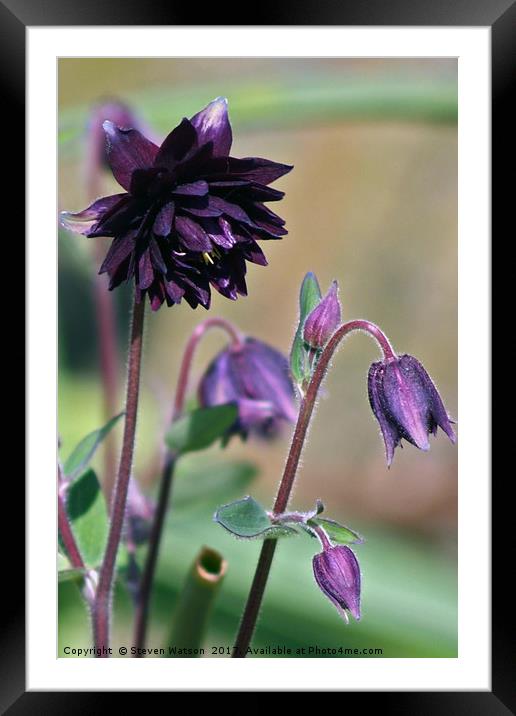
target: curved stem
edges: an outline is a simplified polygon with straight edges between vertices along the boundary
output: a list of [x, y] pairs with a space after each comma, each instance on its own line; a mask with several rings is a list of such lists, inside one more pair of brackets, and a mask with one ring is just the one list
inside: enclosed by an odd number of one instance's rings
[[323, 528], [318, 525], [311, 527], [311, 528], [319, 540], [324, 550], [332, 549], [332, 544], [326, 532]]
[[[388, 339], [378, 326], [366, 320], [358, 319], [343, 324], [335, 331], [322, 352], [301, 404], [285, 467], [273, 508], [273, 513], [283, 513], [288, 506], [308, 428], [321, 384], [326, 374], [330, 360], [341, 341], [351, 332], [359, 330], [365, 331], [376, 340], [387, 361], [395, 359], [396, 355]], [[253, 636], [259, 611], [271, 566], [276, 544], [276, 539], [264, 540], [255, 574], [239, 629], [233, 654], [233, 658], [245, 658]]]
[[225, 331], [231, 339], [235, 346], [241, 344], [244, 340], [242, 334], [237, 330], [235, 326], [225, 319], [217, 317], [207, 319], [198, 325], [197, 325], [189, 339], [184, 352], [180, 368], [174, 401], [174, 406], [172, 420], [176, 419], [183, 412], [190, 374], [193, 361], [194, 355], [201, 339], [207, 332], [213, 328], [219, 328]]
[[108, 540], [100, 572], [99, 580], [92, 612], [95, 645], [102, 656], [107, 656], [106, 652], [109, 645], [110, 606], [116, 559], [124, 522], [126, 504], [133, 457], [139, 393], [145, 302], [143, 296], [140, 302], [134, 301], [128, 363], [125, 420], [121, 455], [118, 474], [113, 493]]
[[309, 424], [316, 401], [319, 389], [331, 359], [340, 342], [351, 332], [359, 330], [365, 331], [375, 339], [383, 352], [385, 360], [393, 360], [396, 356], [388, 339], [378, 326], [366, 320], [354, 320], [341, 325], [335, 332], [322, 352], [301, 404], [297, 422], [293, 436], [289, 453], [274, 506], [273, 512], [280, 513], [286, 510], [296, 475]]
[[[145, 645], [150, 599], [166, 512], [169, 504], [174, 472], [177, 456], [167, 451], [162, 471], [158, 500], [149, 539], [149, 545], [143, 572], [138, 593], [133, 644], [137, 649], [136, 656], [142, 656]], [[213, 328], [220, 328], [226, 332], [235, 346], [242, 343], [244, 339], [242, 335], [233, 324], [222, 318], [214, 317], [205, 320], [196, 327], [188, 340], [181, 363], [174, 400], [172, 422], [180, 417], [184, 408], [191, 369], [196, 350], [203, 336]]]

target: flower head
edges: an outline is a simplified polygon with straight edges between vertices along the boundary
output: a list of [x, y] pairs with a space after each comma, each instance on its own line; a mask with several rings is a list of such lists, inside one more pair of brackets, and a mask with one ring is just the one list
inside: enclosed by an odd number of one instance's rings
[[304, 324], [303, 335], [304, 340], [311, 348], [318, 349], [322, 349], [341, 322], [341, 306], [338, 295], [338, 283], [334, 281], [327, 293], [321, 300], [317, 306], [309, 313]]
[[368, 390], [370, 403], [374, 414], [380, 425], [385, 444], [387, 461], [389, 467], [392, 461], [395, 449], [403, 438], [420, 449], [425, 451], [429, 449], [428, 434], [436, 434], [438, 425], [445, 432], [451, 441], [455, 443], [455, 434], [439, 393], [424, 367], [411, 355], [403, 355], [395, 359], [373, 363], [370, 368], [368, 378]]
[[321, 590], [334, 604], [343, 618], [348, 622], [348, 611], [358, 621], [360, 617], [360, 601], [361, 579], [359, 564], [354, 553], [349, 547], [342, 545], [335, 545], [327, 548], [321, 553], [315, 555], [313, 559], [313, 568], [315, 580]]
[[263, 239], [278, 239], [287, 233], [282, 219], [262, 203], [280, 200], [285, 194], [267, 186], [291, 170], [291, 166], [256, 157], [238, 159], [230, 156], [232, 133], [225, 99], [218, 98], [189, 120], [185, 118], [166, 138], [159, 147], [136, 130], [105, 121], [103, 125], [107, 143], [107, 158], [115, 178], [125, 191], [116, 195], [100, 198], [83, 211], [76, 213], [62, 212], [61, 221], [66, 228], [89, 237], [112, 237], [113, 241], [100, 270], [109, 274], [111, 289], [134, 277], [137, 301], [147, 295], [154, 311], [165, 302], [170, 306], [185, 299], [194, 309], [199, 303], [208, 309], [210, 302], [210, 285], [231, 300], [246, 294], [246, 261], [262, 265], [268, 264], [257, 242]]
[[204, 408], [235, 401], [238, 408], [238, 422], [231, 430], [231, 434], [239, 433], [245, 436], [251, 431], [265, 437], [274, 437], [279, 431], [283, 422], [295, 422], [297, 415], [294, 389], [290, 378], [288, 360], [283, 354], [262, 342], [252, 338], [245, 338], [242, 343], [229, 345], [217, 355], [208, 368], [201, 380], [198, 391], [200, 403]]

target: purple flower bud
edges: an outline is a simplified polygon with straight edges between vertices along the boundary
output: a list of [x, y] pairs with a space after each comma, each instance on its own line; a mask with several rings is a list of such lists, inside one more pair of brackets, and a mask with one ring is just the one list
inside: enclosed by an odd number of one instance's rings
[[306, 343], [313, 348], [318, 349], [323, 348], [341, 322], [341, 306], [338, 295], [338, 285], [335, 280], [330, 287], [326, 295], [305, 319], [303, 338]]
[[429, 450], [428, 434], [436, 434], [438, 425], [454, 444], [456, 439], [451, 423], [437, 389], [423, 366], [411, 355], [403, 355], [395, 359], [373, 363], [370, 368], [368, 378], [369, 399], [373, 412], [379, 423], [385, 443], [387, 462], [390, 467], [395, 449], [403, 438], [423, 451]]
[[237, 402], [239, 415], [237, 424], [232, 428], [231, 434], [240, 433], [244, 435], [253, 432], [265, 437], [275, 437], [279, 431], [283, 422], [294, 422], [297, 417], [294, 389], [290, 378], [288, 360], [282, 353], [256, 339], [246, 338], [241, 344], [228, 346], [217, 355], [208, 368], [201, 380], [198, 391], [201, 405], [207, 407], [232, 402]]
[[348, 622], [348, 610], [358, 622], [360, 618], [360, 600], [361, 580], [359, 564], [353, 551], [348, 546], [338, 545], [325, 549], [322, 553], [314, 555], [313, 562], [313, 568], [315, 580], [322, 591], [334, 604], [343, 618]]

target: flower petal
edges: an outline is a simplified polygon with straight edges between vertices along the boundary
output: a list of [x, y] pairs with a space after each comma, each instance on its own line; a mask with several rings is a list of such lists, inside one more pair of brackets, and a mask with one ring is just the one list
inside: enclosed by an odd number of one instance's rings
[[212, 250], [212, 245], [206, 233], [198, 223], [192, 219], [184, 216], [177, 216], [175, 220], [175, 227], [180, 237], [182, 242], [189, 250], [199, 252], [208, 252]]
[[112, 122], [108, 120], [102, 124], [106, 135], [106, 148], [107, 158], [114, 176], [117, 181], [124, 189], [129, 190], [132, 174], [135, 169], [142, 169], [151, 167], [159, 148], [135, 129], [121, 129]]
[[428, 436], [429, 397], [418, 370], [418, 362], [410, 356], [399, 356], [398, 360], [387, 362], [383, 370], [382, 388], [379, 394], [384, 412], [396, 423], [401, 436], [409, 442], [424, 451], [428, 451], [430, 447]]
[[393, 459], [395, 449], [400, 441], [401, 437], [395, 425], [387, 419], [380, 398], [380, 391], [382, 390], [383, 370], [383, 363], [379, 361], [371, 364], [368, 375], [368, 395], [371, 408], [380, 426], [385, 446], [386, 457], [388, 468], [391, 464]]
[[163, 257], [163, 255], [159, 245], [156, 239], [152, 239], [149, 245], [149, 249], [153, 265], [155, 269], [163, 274], [167, 274], [167, 266]]
[[238, 205], [227, 201], [217, 196], [210, 196], [210, 200], [209, 203], [211, 208], [217, 209], [222, 213], [238, 221], [249, 224], [253, 223], [247, 213]]
[[114, 239], [111, 244], [109, 249], [99, 270], [99, 274], [107, 272], [112, 276], [118, 268], [128, 257], [135, 247], [137, 232], [133, 231], [123, 237]]
[[258, 244], [253, 240], [252, 240], [247, 244], [242, 245], [241, 248], [246, 259], [247, 260], [258, 265], [267, 266], [268, 264], [267, 260], [264, 254]]
[[175, 205], [174, 202], [167, 202], [160, 210], [157, 215], [153, 225], [153, 232], [158, 236], [168, 236], [171, 232], [175, 209]]
[[189, 120], [184, 118], [181, 123], [170, 132], [163, 142], [157, 153], [153, 164], [157, 167], [163, 166], [171, 170], [188, 155], [197, 144], [197, 136], [196, 131]]
[[401, 360], [407, 362], [412, 365], [415, 372], [419, 377], [421, 383], [429, 398], [431, 417], [435, 422], [445, 433], [448, 436], [452, 443], [456, 443], [456, 436], [449, 417], [440, 395], [434, 383], [423, 366], [418, 360], [411, 356], [402, 356]]
[[175, 188], [172, 193], [180, 195], [201, 196], [205, 196], [209, 190], [209, 186], [207, 182], [203, 180], [199, 180], [191, 183], [185, 184], [180, 185]]
[[216, 245], [229, 250], [235, 244], [235, 240], [233, 238], [229, 238], [226, 234], [223, 227], [222, 222], [228, 223], [221, 217], [220, 219], [208, 218], [201, 220], [202, 227], [207, 234], [210, 240]]
[[211, 180], [227, 180], [230, 178], [241, 178], [250, 181], [254, 181], [261, 184], [267, 185], [292, 170], [293, 166], [274, 162], [263, 158], [252, 157], [239, 159], [232, 157], [215, 157], [205, 162], [202, 173]]
[[232, 145], [232, 132], [227, 109], [227, 99], [222, 97], [218, 97], [210, 103], [202, 110], [191, 118], [191, 122], [197, 131], [198, 143], [201, 146], [209, 142], [213, 142], [213, 156], [228, 156]]
[[[245, 380], [244, 390], [248, 396], [258, 400], [267, 400], [276, 406], [276, 414], [288, 421], [295, 422], [297, 415], [297, 410], [294, 398], [294, 391], [290, 377], [288, 361], [282, 353], [262, 342], [252, 338], [247, 338], [242, 357], [245, 362], [246, 370], [239, 371]], [[238, 354], [235, 354], [235, 359], [238, 360]]]
[[148, 289], [154, 280], [154, 271], [149, 250], [146, 250], [141, 256], [138, 263], [138, 278], [137, 283], [140, 289], [143, 290]]
[[127, 194], [122, 193], [115, 195], [99, 198], [88, 207], [80, 212], [74, 213], [64, 211], [60, 213], [60, 222], [63, 227], [71, 231], [85, 235], [89, 233], [94, 224], [104, 217], [106, 213], [115, 210], [118, 204], [123, 204]]

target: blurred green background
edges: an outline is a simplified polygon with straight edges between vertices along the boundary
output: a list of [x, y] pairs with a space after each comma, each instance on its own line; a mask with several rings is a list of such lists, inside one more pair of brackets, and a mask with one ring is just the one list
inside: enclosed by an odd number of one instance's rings
[[[128, 102], [156, 136], [163, 136], [185, 116], [190, 116], [216, 96], [227, 95], [234, 134], [233, 156], [257, 155], [296, 165], [294, 171], [273, 185], [287, 192], [279, 212], [287, 221], [289, 236], [265, 246], [269, 267], [248, 266], [249, 296], [232, 303], [214, 292], [211, 313], [227, 317], [247, 332], [288, 352], [295, 328], [299, 284], [307, 270], [315, 271], [324, 291], [332, 279], [338, 279], [344, 318], [367, 318], [382, 326], [397, 350], [418, 356], [436, 382], [451, 415], [457, 417], [457, 66], [455, 60], [247, 59], [63, 59], [59, 61], [59, 209], [78, 210], [88, 204], [84, 180], [85, 129], [92, 103], [111, 96]], [[383, 657], [448, 657], [457, 655], [457, 450], [440, 434], [427, 455], [410, 446], [398, 451], [390, 471], [386, 469], [383, 445], [367, 401], [366, 377], [369, 364], [378, 357], [374, 343], [359, 334], [348, 340], [336, 356], [313, 422], [293, 500], [295, 509], [309, 509], [318, 496], [327, 505], [327, 513], [365, 535], [366, 543], [355, 548], [363, 571], [363, 621], [346, 626], [312, 581], [311, 561], [316, 542], [301, 537], [282, 541], [279, 545], [254, 644], [383, 649]], [[203, 544], [219, 549], [230, 563], [206, 639], [206, 646], [232, 643], [256, 563], [259, 544], [236, 541], [210, 520], [217, 505], [250, 492], [265, 505], [271, 504], [288, 448], [288, 433], [274, 444], [232, 442], [223, 454], [218, 448], [183, 460], [177, 482], [177, 506], [169, 519], [159, 561], [148, 646], [161, 646], [169, 628], [180, 589], [193, 558]], [[90, 241], [61, 231], [59, 237], [59, 429], [65, 458], [83, 435], [104, 423], [91, 284], [94, 269]], [[143, 373], [143, 392], [136, 448], [135, 476], [151, 495], [155, 488], [156, 460], [183, 347], [191, 330], [207, 314], [184, 305], [148, 315]], [[59, 648], [90, 643], [89, 623], [76, 586], [68, 582], [59, 588]], [[115, 597], [114, 645], [130, 645], [132, 613], [131, 600], [120, 586]], [[115, 291], [120, 345], [120, 404], [122, 409], [130, 288]], [[226, 461], [255, 463], [259, 471], [252, 484], [239, 485], [219, 479]], [[206, 338], [196, 361], [195, 379], [225, 341], [216, 332]], [[119, 191], [114, 181], [106, 174], [103, 193]], [[101, 455], [94, 461], [101, 478]]]

